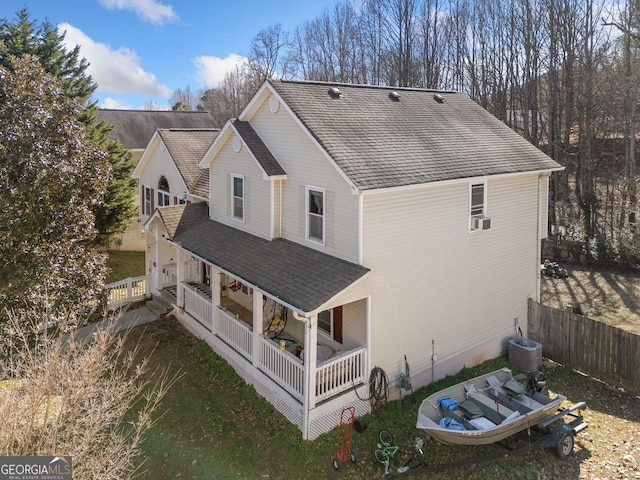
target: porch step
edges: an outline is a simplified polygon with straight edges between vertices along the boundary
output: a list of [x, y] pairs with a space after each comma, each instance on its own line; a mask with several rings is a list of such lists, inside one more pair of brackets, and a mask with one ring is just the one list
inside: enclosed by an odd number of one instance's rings
[[161, 296], [155, 295], [146, 303], [146, 307], [153, 313], [159, 317], [166, 315], [169, 311], [173, 309], [173, 305], [166, 299]]

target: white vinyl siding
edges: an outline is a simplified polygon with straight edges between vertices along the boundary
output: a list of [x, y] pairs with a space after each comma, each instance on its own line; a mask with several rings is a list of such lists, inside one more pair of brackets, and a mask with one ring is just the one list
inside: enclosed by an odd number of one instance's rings
[[381, 366], [390, 375], [394, 375], [400, 358], [405, 354], [410, 358], [412, 373], [431, 371], [431, 350], [432, 344], [439, 363], [450, 359], [486, 342], [493, 341], [498, 349], [505, 338], [513, 334], [515, 317], [524, 326], [527, 316], [527, 297], [536, 298], [537, 236], [538, 177], [531, 175], [487, 181], [487, 192], [494, 224], [491, 235], [469, 235], [465, 219], [469, 217], [469, 186], [468, 182], [387, 193], [364, 195], [364, 245], [363, 264], [371, 269], [372, 364]]
[[[349, 184], [338, 170], [313, 142], [284, 108], [280, 108], [277, 113], [272, 113], [269, 109], [267, 100], [250, 122], [288, 175], [282, 182], [281, 196], [282, 200], [281, 233], [282, 237], [352, 262], [358, 262], [358, 244], [359, 206], [358, 195], [354, 195]], [[324, 243], [307, 240], [307, 185], [320, 185], [324, 190]]]
[[[211, 165], [210, 174], [210, 217], [215, 220], [263, 238], [271, 238], [271, 190], [270, 181], [264, 178], [262, 170], [247, 148], [243, 148], [237, 153], [233, 151], [231, 137]], [[242, 196], [243, 224], [234, 218], [234, 201], [237, 208], [240, 202], [234, 195], [233, 178], [242, 178], [243, 191]]]
[[[172, 197], [183, 195], [187, 188], [173, 161], [164, 146], [158, 138], [157, 142], [148, 153], [151, 157], [144, 168], [140, 173], [139, 183], [153, 189], [155, 198], [153, 203], [156, 208], [162, 204], [158, 202], [158, 185], [162, 176], [164, 176], [170, 188], [167, 193], [169, 197], [167, 205], [173, 204]], [[163, 203], [166, 198], [163, 196]]]

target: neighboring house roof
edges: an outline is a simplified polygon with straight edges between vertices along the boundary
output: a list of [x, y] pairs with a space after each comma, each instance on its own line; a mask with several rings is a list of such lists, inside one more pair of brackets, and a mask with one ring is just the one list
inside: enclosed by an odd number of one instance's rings
[[272, 176], [287, 175], [282, 167], [277, 161], [268, 148], [252, 127], [249, 122], [237, 120], [232, 120], [232, 125], [238, 134], [242, 139], [263, 169], [267, 176]]
[[120, 141], [126, 149], [133, 150], [137, 149], [144, 150], [157, 129], [162, 128], [217, 128], [214, 120], [208, 112], [200, 111], [163, 111], [141, 110], [122, 110], [98, 109], [97, 120], [103, 120], [114, 126], [109, 136], [111, 139]]
[[312, 312], [367, 273], [368, 269], [287, 240], [280, 238], [269, 241], [212, 220], [208, 216], [208, 207], [204, 202], [195, 204], [163, 207], [157, 209], [172, 240], [186, 250], [228, 273], [248, 283], [291, 306], [303, 312]]
[[[368, 86], [299, 81], [269, 80], [269, 84], [273, 89], [348, 178], [361, 190], [366, 190], [503, 174], [561, 169], [560, 165], [539, 150], [462, 93], [416, 89]], [[331, 92], [332, 87], [339, 90]]]
[[218, 133], [220, 129], [158, 129], [157, 133], [166, 147], [188, 189], [189, 193], [205, 198], [209, 198], [209, 169], [199, 169], [198, 164]]

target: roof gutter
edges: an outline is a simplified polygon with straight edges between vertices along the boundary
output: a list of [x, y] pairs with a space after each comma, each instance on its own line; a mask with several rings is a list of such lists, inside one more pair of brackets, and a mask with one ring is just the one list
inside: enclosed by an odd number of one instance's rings
[[390, 187], [376, 188], [360, 190], [363, 195], [370, 195], [386, 193], [400, 192], [410, 190], [426, 188], [430, 188], [470, 182], [477, 180], [483, 180], [488, 178], [493, 179], [501, 179], [528, 175], [537, 176], [565, 170], [565, 166], [560, 166], [556, 168], [519, 172], [514, 172], [502, 174], [497, 174], [467, 177], [422, 183]]

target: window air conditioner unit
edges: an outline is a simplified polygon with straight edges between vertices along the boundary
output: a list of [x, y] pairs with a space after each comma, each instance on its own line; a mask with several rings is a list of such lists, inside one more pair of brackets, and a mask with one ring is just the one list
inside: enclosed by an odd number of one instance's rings
[[491, 220], [490, 218], [480, 217], [476, 217], [472, 218], [472, 230], [476, 230], [480, 231], [489, 230], [491, 227]]

